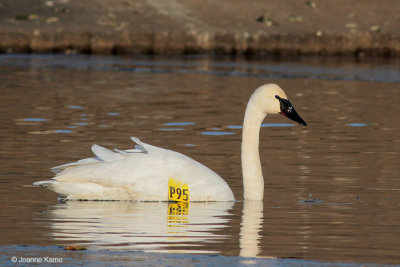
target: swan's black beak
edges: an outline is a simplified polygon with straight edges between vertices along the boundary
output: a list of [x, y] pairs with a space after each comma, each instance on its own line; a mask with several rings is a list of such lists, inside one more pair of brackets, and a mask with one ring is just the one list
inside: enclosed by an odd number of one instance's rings
[[289, 100], [282, 98], [277, 95], [274, 97], [277, 98], [280, 102], [280, 107], [281, 111], [280, 113], [285, 116], [305, 126], [308, 124], [298, 115], [298, 114]]

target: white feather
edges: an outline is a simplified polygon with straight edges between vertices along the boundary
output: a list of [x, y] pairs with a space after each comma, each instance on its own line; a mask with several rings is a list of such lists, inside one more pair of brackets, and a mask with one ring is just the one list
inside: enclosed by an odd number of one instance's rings
[[113, 151], [107, 149], [98, 145], [94, 144], [91, 148], [92, 152], [99, 158], [103, 161], [106, 162], [111, 162], [116, 161], [123, 158], [125, 157], [122, 154], [113, 152]]

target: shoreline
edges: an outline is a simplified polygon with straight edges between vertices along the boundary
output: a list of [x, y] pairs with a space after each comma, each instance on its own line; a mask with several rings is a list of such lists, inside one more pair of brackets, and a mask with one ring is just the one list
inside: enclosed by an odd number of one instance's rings
[[400, 58], [400, 6], [396, 0], [384, 0], [378, 5], [374, 0], [365, 0], [362, 4], [344, 0], [305, 1], [287, 0], [282, 2], [257, 0], [238, 2], [223, 0], [216, 2], [212, 1], [180, 0], [165, 1], [151, 0], [123, 0], [119, 2], [111, 2], [103, 0], [74, 1], [70, 0], [52, 0], [33, 2], [26, 0], [4, 0], [0, 5], [0, 53], [45, 53], [139, 55], [186, 55], [191, 54], [263, 57], [268, 56], [342, 56], [359, 58], [368, 57]]
[[[310, 35], [289, 35], [283, 36], [279, 35], [257, 34], [248, 37], [244, 34], [240, 35], [211, 33], [202, 33], [194, 35], [190, 33], [171, 34], [166, 32], [160, 33], [132, 33], [121, 35], [104, 32], [97, 33], [89, 32], [42, 32], [39, 36], [23, 31], [12, 31], [0, 30], [0, 53], [55, 53], [78, 54], [115, 55], [189, 55], [193, 54], [208, 55], [216, 55], [260, 57], [270, 56], [275, 57], [324, 56], [352, 57], [356, 58], [373, 57], [396, 58], [400, 57], [400, 40], [395, 40], [387, 36], [380, 36], [380, 38], [387, 41], [387, 45], [372, 45], [377, 40], [381, 43], [385, 43], [378, 38], [367, 34], [354, 37], [348, 37], [336, 35], [321, 37]], [[341, 46], [336, 45], [340, 42]]]

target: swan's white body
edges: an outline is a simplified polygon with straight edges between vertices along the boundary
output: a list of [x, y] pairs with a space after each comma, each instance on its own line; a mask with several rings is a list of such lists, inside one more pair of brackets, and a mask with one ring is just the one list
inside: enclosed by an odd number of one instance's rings
[[202, 164], [180, 153], [143, 143], [139, 139], [132, 137], [133, 141], [137, 144], [135, 149], [131, 150], [113, 152], [97, 145], [92, 145], [92, 150], [97, 157], [80, 160], [80, 161], [52, 168], [58, 174], [51, 181], [42, 181], [34, 184], [46, 187], [71, 200], [126, 200], [149, 201], [168, 201], [168, 183], [170, 178], [189, 185], [190, 201], [234, 201], [234, 196], [227, 183], [217, 174]]
[[[53, 168], [56, 175], [52, 180], [37, 182], [33, 184], [48, 188], [70, 200], [126, 200], [149, 201], [168, 201], [168, 180], [173, 179], [189, 186], [189, 201], [235, 201], [234, 195], [228, 185], [219, 175], [200, 163], [180, 153], [142, 143], [138, 138], [131, 138], [137, 145], [135, 149], [123, 151], [118, 150], [114, 152], [94, 144], [92, 150], [96, 157], [81, 160]], [[264, 183], [258, 149], [259, 141], [259, 132], [261, 124], [267, 114], [275, 114], [281, 112], [280, 103], [276, 97], [287, 98], [281, 87], [274, 84], [268, 84], [260, 87], [253, 93], [247, 105], [243, 124], [242, 155], [242, 163], [244, 194], [244, 199], [259, 200], [263, 199]]]

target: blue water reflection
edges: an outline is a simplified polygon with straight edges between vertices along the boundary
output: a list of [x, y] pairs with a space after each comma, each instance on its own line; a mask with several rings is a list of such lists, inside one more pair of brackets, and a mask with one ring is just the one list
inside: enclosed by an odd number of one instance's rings
[[230, 135], [234, 135], [236, 133], [232, 132], [227, 132], [219, 131], [217, 132], [207, 131], [205, 132], [201, 132], [202, 135], [218, 136]]
[[182, 131], [185, 129], [181, 128], [161, 128], [158, 130], [163, 131]]
[[[291, 127], [295, 126], [295, 124], [289, 123], [264, 123], [266, 124], [262, 124], [261, 127]], [[230, 129], [242, 129], [242, 126], [240, 125], [228, 125], [227, 128]]]
[[83, 109], [83, 106], [75, 105], [74, 105], [67, 106], [71, 109]]
[[29, 122], [43, 122], [48, 120], [44, 118], [43, 118], [25, 118], [22, 120]]
[[193, 125], [196, 123], [194, 122], [169, 122], [171, 123], [166, 123], [163, 125], [170, 126], [182, 126]]
[[368, 125], [365, 123], [349, 123], [348, 126], [355, 127], [363, 127]]
[[59, 129], [61, 130], [55, 130], [54, 133], [73, 133], [73, 131], [69, 130], [63, 130]]

